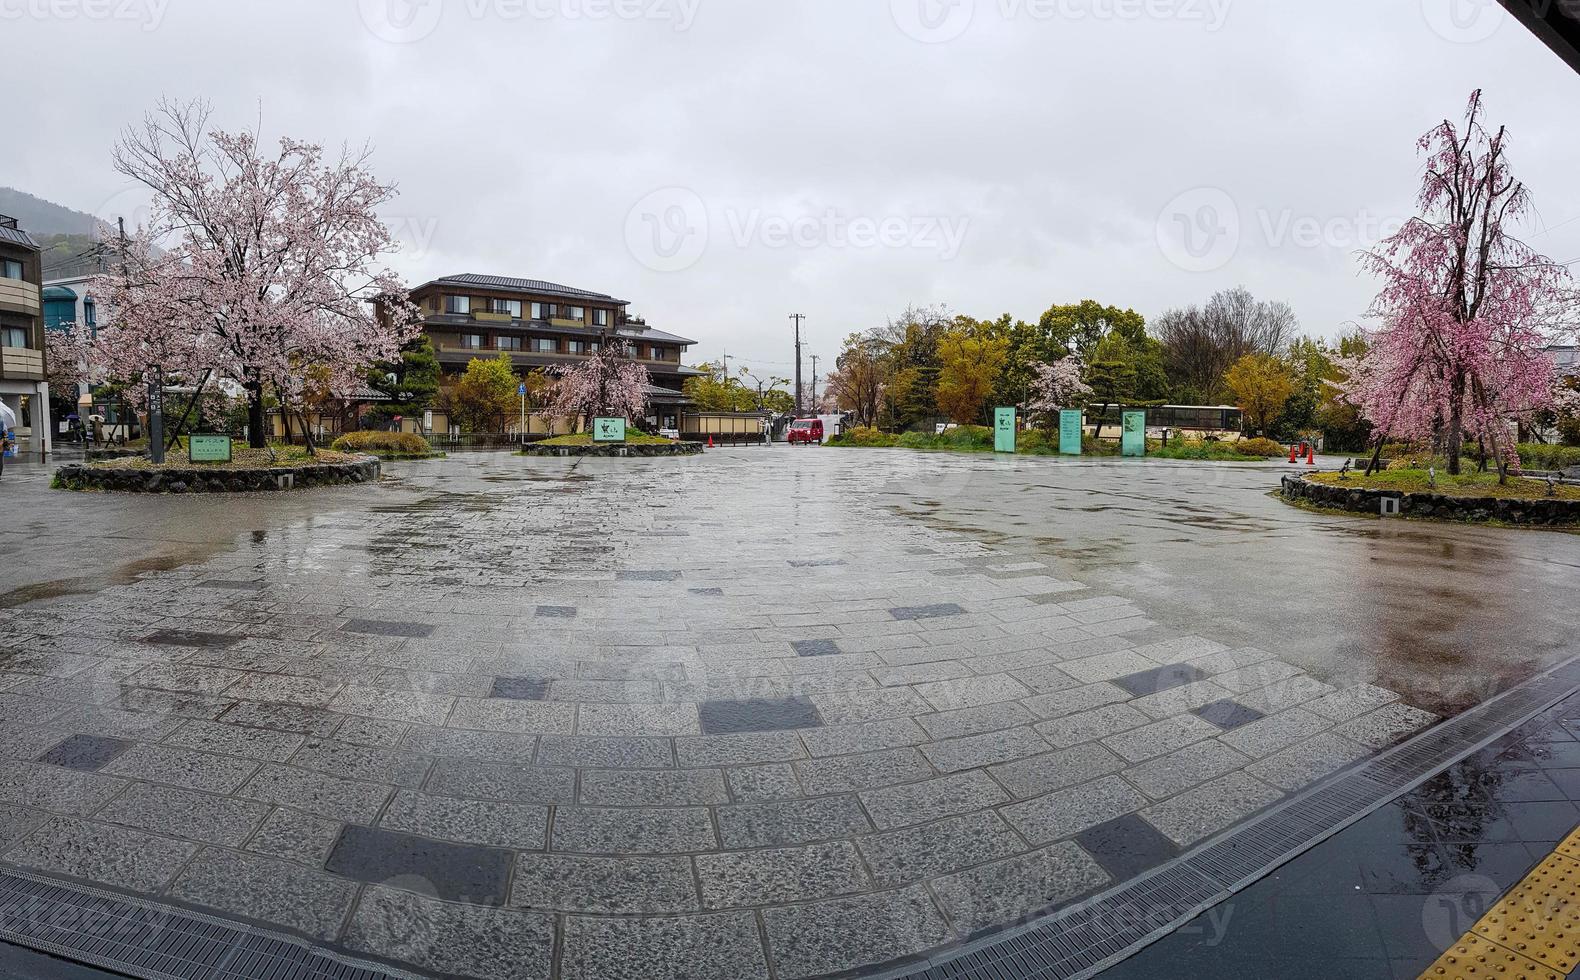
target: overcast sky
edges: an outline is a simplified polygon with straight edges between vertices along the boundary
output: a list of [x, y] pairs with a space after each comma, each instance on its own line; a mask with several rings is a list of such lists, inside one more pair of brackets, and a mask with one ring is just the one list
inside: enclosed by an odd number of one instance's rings
[[1358, 275], [1353, 251], [1410, 213], [1420, 168], [1413, 140], [1482, 85], [1494, 120], [1512, 128], [1516, 173], [1532, 188], [1540, 219], [1526, 234], [1556, 260], [1580, 260], [1580, 78], [1489, 0], [562, 0], [0, 0], [8, 73], [7, 142], [0, 150], [0, 182], [106, 218], [135, 213], [140, 200], [109, 167], [114, 138], [163, 96], [209, 98], [227, 128], [262, 123], [265, 136], [373, 144], [375, 172], [402, 192], [389, 214], [407, 245], [394, 264], [413, 283], [461, 271], [541, 278], [622, 296], [657, 326], [697, 339], [696, 360], [728, 352], [765, 375], [790, 373], [790, 313], [806, 313], [807, 350], [828, 364], [847, 332], [880, 324], [910, 304], [939, 304], [980, 317], [1034, 318], [1050, 304], [1089, 297], [1154, 315], [1236, 284], [1294, 305], [1306, 332], [1330, 336], [1363, 314], [1376, 285]]

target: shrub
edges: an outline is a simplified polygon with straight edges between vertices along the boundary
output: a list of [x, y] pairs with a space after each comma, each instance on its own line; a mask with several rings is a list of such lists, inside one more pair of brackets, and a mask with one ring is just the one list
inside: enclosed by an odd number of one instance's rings
[[947, 430], [933, 439], [937, 440], [933, 444], [943, 447], [962, 449], [992, 449], [994, 445], [994, 433], [991, 427], [976, 425], [961, 425]]
[[1518, 446], [1519, 455], [1523, 467], [1538, 470], [1559, 470], [1580, 465], [1580, 447], [1523, 443]]
[[1243, 439], [1230, 445], [1237, 454], [1274, 458], [1286, 455], [1288, 451], [1287, 447], [1273, 440], [1264, 438]]
[[840, 434], [829, 439], [827, 444], [833, 446], [878, 447], [890, 447], [896, 445], [897, 437], [873, 427], [862, 427], [858, 426], [846, 430]]
[[343, 435], [334, 441], [330, 447], [333, 451], [371, 453], [377, 455], [404, 455], [417, 456], [433, 454], [433, 449], [425, 438], [413, 433], [378, 431], [360, 431]]

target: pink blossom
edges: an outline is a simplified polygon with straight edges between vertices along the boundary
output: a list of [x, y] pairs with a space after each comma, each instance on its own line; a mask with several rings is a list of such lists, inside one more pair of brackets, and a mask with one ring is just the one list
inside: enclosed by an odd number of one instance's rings
[[208, 106], [165, 102], [139, 128], [127, 131], [115, 150], [115, 169], [154, 192], [150, 222], [128, 238], [121, 267], [90, 287], [110, 297], [116, 322], [101, 330], [95, 352], [110, 378], [130, 379], [155, 364], [169, 377], [194, 378], [207, 369], [247, 391], [252, 413], [254, 445], [261, 445], [264, 391], [272, 389], [284, 404], [301, 403], [306, 377], [343, 395], [362, 384], [369, 364], [396, 359], [401, 345], [418, 331], [418, 317], [399, 278], [379, 262], [399, 245], [375, 212], [395, 196], [395, 187], [377, 182], [367, 167], [369, 154], [346, 152], [326, 163], [322, 147], [286, 138], [271, 157], [262, 154], [253, 134], [208, 131]]
[[1385, 281], [1371, 311], [1379, 326], [1367, 333], [1368, 351], [1351, 370], [1344, 393], [1373, 425], [1379, 439], [1433, 440], [1443, 445], [1451, 473], [1457, 473], [1464, 436], [1481, 441], [1504, 461], [1517, 464], [1512, 427], [1553, 403], [1554, 365], [1543, 349], [1573, 309], [1574, 288], [1567, 270], [1513, 237], [1508, 228], [1531, 210], [1526, 188], [1509, 174], [1506, 130], [1489, 133], [1482, 123], [1481, 92], [1471, 96], [1463, 130], [1446, 120], [1422, 137], [1418, 146], [1429, 158], [1418, 201], [1422, 213], [1364, 257], [1366, 267]]

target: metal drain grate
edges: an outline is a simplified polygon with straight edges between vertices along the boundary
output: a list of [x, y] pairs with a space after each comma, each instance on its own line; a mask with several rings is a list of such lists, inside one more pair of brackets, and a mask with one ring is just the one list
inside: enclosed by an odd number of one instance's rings
[[1085, 980], [1120, 961], [1442, 771], [1580, 690], [1579, 656], [1546, 671], [1472, 709], [1304, 791], [1252, 820], [1217, 836], [1170, 863], [1086, 901], [1039, 920], [932, 957], [924, 967], [879, 975], [913, 980]]
[[362, 962], [291, 938], [275, 936], [245, 925], [14, 871], [0, 871], [0, 940], [145, 980], [188, 980], [192, 978], [235, 980], [419, 980], [417, 975]]

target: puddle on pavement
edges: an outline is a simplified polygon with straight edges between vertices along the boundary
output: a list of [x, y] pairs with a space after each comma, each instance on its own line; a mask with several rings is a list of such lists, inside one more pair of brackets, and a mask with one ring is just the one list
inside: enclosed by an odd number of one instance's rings
[[71, 596], [96, 593], [110, 587], [129, 584], [146, 572], [169, 571], [212, 557], [219, 549], [191, 551], [130, 561], [103, 574], [53, 580], [20, 587], [0, 595], [0, 609], [14, 608], [34, 602]]

